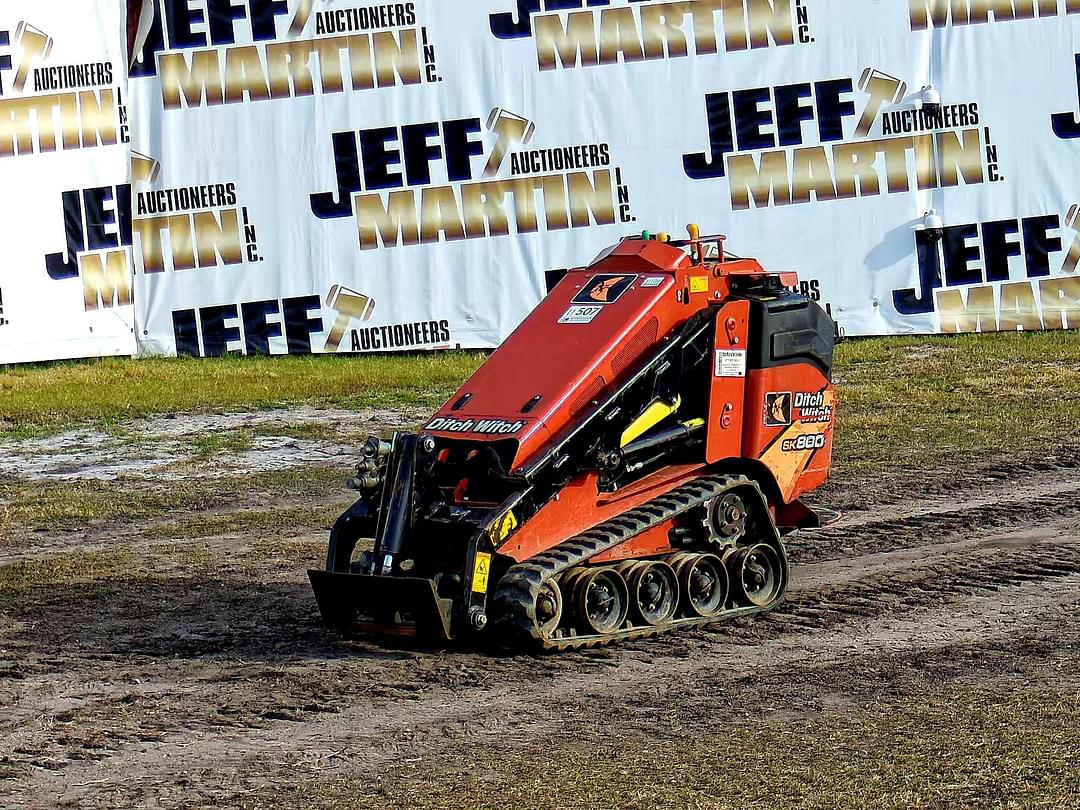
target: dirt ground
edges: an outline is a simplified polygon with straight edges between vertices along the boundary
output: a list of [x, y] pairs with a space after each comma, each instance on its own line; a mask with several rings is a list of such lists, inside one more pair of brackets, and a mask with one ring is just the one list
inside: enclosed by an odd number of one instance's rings
[[[792, 584], [788, 600], [769, 617], [605, 650], [554, 657], [514, 656], [468, 650], [389, 649], [326, 631], [319, 622], [304, 570], [321, 562], [326, 526], [319, 522], [264, 531], [171, 536], [162, 522], [102, 521], [80, 531], [15, 526], [0, 542], [0, 565], [28, 573], [0, 588], [0, 807], [232, 806], [245, 807], [574, 806], [958, 806], [996, 804], [1080, 806], [1076, 696], [1080, 690], [1080, 464], [1073, 450], [929, 470], [897, 470], [868, 479], [833, 481], [815, 503], [842, 512], [839, 523], [791, 539]], [[250, 445], [200, 464], [176, 466], [183, 443], [152, 447], [134, 471], [108, 449], [115, 436], [73, 442], [100, 448], [76, 459], [63, 441], [0, 448], [7, 471], [26, 477], [106, 477], [139, 486], [139, 476], [237, 474], [239, 495], [216, 510], [222, 516], [270, 507], [242, 489], [242, 472], [289, 457], [343, 471], [348, 467], [347, 443], [321, 438]], [[346, 506], [350, 494], [343, 490], [294, 498], [290, 505]], [[1019, 763], [1009, 734], [1029, 721], [1028, 738], [1043, 746]], [[958, 778], [949, 758], [971, 745], [979, 749]], [[175, 435], [216, 429], [213, 424], [189, 423]], [[391, 415], [371, 419], [383, 427], [403, 421]]]

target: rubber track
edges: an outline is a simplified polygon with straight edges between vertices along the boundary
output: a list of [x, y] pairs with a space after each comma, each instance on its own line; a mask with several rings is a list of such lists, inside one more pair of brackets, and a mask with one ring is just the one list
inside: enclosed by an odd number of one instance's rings
[[751, 607], [734, 608], [712, 617], [676, 619], [660, 627], [633, 627], [602, 635], [583, 635], [551, 639], [544, 638], [540, 633], [535, 609], [540, 590], [544, 583], [600, 554], [737, 486], [745, 486], [752, 483], [744, 476], [711, 476], [694, 480], [650, 502], [631, 510], [510, 568], [500, 581], [493, 600], [496, 611], [495, 624], [511, 644], [528, 646], [548, 651], [563, 651], [595, 648], [616, 642], [656, 636], [677, 628], [696, 627], [763, 612], [763, 608]]

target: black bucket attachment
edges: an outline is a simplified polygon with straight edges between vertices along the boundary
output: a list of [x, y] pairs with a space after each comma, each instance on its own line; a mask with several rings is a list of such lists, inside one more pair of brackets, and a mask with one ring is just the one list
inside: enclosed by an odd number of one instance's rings
[[309, 570], [309, 578], [323, 619], [329, 625], [377, 635], [409, 636], [437, 640], [451, 640], [451, 600], [439, 598], [434, 581], [429, 579], [337, 573], [324, 570]]

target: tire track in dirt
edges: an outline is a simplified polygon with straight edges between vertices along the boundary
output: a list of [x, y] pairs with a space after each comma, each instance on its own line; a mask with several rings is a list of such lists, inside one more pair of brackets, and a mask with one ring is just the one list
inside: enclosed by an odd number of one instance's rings
[[[155, 761], [165, 750], [187, 770], [224, 758], [238, 764], [270, 748], [299, 760], [322, 750], [321, 741], [347, 742], [353, 753], [350, 766], [376, 767], [394, 758], [390, 750], [364, 755], [362, 748], [409, 735], [431, 746], [431, 738], [482, 741], [485, 735], [462, 731], [478, 725], [499, 734], [528, 726], [532, 735], [557, 732], [556, 717], [586, 694], [601, 694], [611, 701], [625, 700], [645, 677], [650, 682], [679, 683], [688, 678], [727, 678], [814, 662], [815, 666], [849, 657], [900, 651], [907, 653], [991, 639], [1039, 623], [1041, 612], [1055, 606], [1080, 603], [1080, 544], [1074, 524], [990, 535], [923, 549], [882, 552], [862, 557], [865, 576], [842, 560], [799, 567], [789, 601], [767, 621], [750, 624], [758, 643], [738, 644], [728, 630], [701, 632], [694, 638], [671, 637], [671, 643], [628, 645], [609, 654], [611, 666], [585, 673], [574, 672], [563, 659], [557, 673], [542, 660], [519, 659], [516, 675], [464, 696], [448, 685], [425, 683], [426, 695], [408, 703], [369, 701], [359, 694], [358, 703], [335, 714], [308, 714], [293, 721], [283, 743], [279, 721], [267, 729], [204, 729], [198, 743], [190, 743], [191, 731], [162, 734], [158, 742], [124, 746], [99, 764], [75, 763], [44, 779], [45, 784], [91, 782], [101, 777], [102, 767], [152, 773]], [[396, 661], [380, 673], [391, 678], [408, 678], [408, 667]], [[672, 655], [678, 647], [690, 645], [689, 655]], [[197, 688], [189, 691], [188, 699], [199, 699]], [[478, 657], [472, 665], [483, 669], [484, 661]], [[400, 743], [399, 753], [413, 745]]]
[[852, 555], [890, 548], [909, 548], [938, 542], [945, 537], [962, 535], [974, 528], [981, 532], [996, 529], [1006, 529], [1029, 522], [1080, 516], [1080, 466], [1056, 465], [1022, 480], [999, 478], [996, 484], [985, 484], [976, 491], [955, 491], [938, 495], [912, 491], [909, 500], [870, 507], [841, 517], [836, 523], [819, 530], [804, 532], [790, 539], [788, 549], [802, 560], [815, 561], [835, 559], [838, 554]]
[[918, 518], [956, 511], [964, 511], [1022, 500], [1026, 497], [1041, 498], [1080, 490], [1080, 465], [1065, 463], [1044, 465], [1038, 469], [1032, 469], [1027, 465], [1013, 469], [996, 467], [981, 471], [974, 481], [961, 478], [954, 486], [928, 486], [925, 492], [911, 486], [906, 489], [907, 497], [901, 500], [889, 500], [868, 504], [843, 516], [832, 528], [846, 530], [878, 523], [884, 520], [892, 521]]
[[[855, 570], [848, 566], [808, 566], [804, 571], [806, 586], [801, 579], [795, 579], [789, 599], [765, 618], [769, 621], [796, 624], [811, 628], [826, 628], [849, 617], [878, 616], [885, 610], [910, 610], [938, 603], [951, 596], [961, 597], [979, 592], [990, 593], [1031, 581], [1049, 581], [1080, 573], [1080, 537], [1066, 529], [1045, 528], [995, 536], [976, 542], [969, 541], [934, 547], [929, 555], [924, 548], [919, 558], [909, 551], [863, 557], [867, 576], [851, 576]], [[818, 588], [806, 588], [812, 582], [818, 582]]]
[[[338, 768], [370, 773], [409, 756], [435, 756], [447, 745], [484, 745], [486, 740], [536, 740], [562, 734], [563, 719], [601, 701], [614, 706], [624, 701], [661, 701], [692, 683], [731, 683], [806, 666], [823, 667], [900, 652], [907, 655], [1008, 637], [1040, 624], [1043, 612], [1080, 605], [1080, 572], [1047, 581], [1031, 581], [1001, 588], [997, 594], [978, 594], [944, 607], [919, 609], [901, 616], [887, 615], [827, 631], [786, 633], [755, 644], [731, 645], [691, 657], [653, 662], [630, 659], [605, 672], [565, 675], [533, 682], [527, 690], [518, 685], [505, 685], [464, 695], [444, 689], [431, 689], [418, 700], [379, 708], [361, 704], [332, 715], [321, 715], [289, 724], [286, 732], [278, 725], [256, 730], [209, 730], [201, 734], [170, 734], [139, 749], [129, 747], [98, 763], [75, 763], [56, 772], [37, 770], [23, 783], [34, 796], [91, 804], [89, 785], [131, 789], [132, 800], [146, 800], [137, 784], [169, 783], [178, 773], [256, 768], [305, 769], [325, 760], [337, 761], [319, 770]], [[205, 796], [185, 794], [185, 802]]]
[[[1049, 616], [1074, 621], [1080, 598], [1080, 512], [1068, 503], [1077, 488], [1074, 467], [1056, 467], [1034, 480], [975, 493], [968, 503], [952, 494], [918, 507], [903, 502], [864, 510], [853, 522], [800, 538], [792, 545], [795, 569], [789, 601], [764, 620], [630, 644], [598, 652], [549, 658], [491, 658], [473, 653], [384, 655], [366, 660], [332, 658], [344, 650], [330, 638], [309, 661], [282, 652], [279, 663], [296, 681], [277, 696], [288, 705], [275, 712], [253, 694], [265, 685], [257, 679], [248, 684], [244, 665], [198, 657], [168, 665], [159, 680], [133, 688], [119, 673], [137, 671], [139, 655], [103, 655], [46, 633], [39, 643], [55, 645], [65, 670], [28, 677], [6, 725], [0, 763], [24, 773], [10, 802], [36, 796], [110, 805], [103, 796], [147, 800], [139, 785], [176, 784], [180, 774], [231, 766], [272, 773], [281, 768], [377, 769], [409, 751], [433, 755], [444, 746], [480, 745], [497, 738], [533, 740], [560, 733], [564, 719], [597, 704], [590, 696], [630, 705], [645, 691], [654, 698], [693, 681], [734, 686], [747, 677], [830, 664], [858, 669], [855, 660], [999, 642], [1018, 632], [1036, 632]], [[98, 761], [77, 761], [56, 737], [47, 717], [74, 706], [87, 724], [127, 730], [108, 748], [88, 754]], [[147, 733], [136, 718], [117, 716], [158, 700], [176, 709], [171, 719]], [[208, 720], [190, 707], [220, 701], [223, 690], [236, 698], [234, 715]], [[226, 618], [207, 642], [227, 657], [241, 638]], [[291, 635], [319, 633], [299, 618], [304, 608], [293, 605], [295, 626], [280, 627], [279, 650]], [[180, 793], [185, 803], [217, 795]], [[25, 769], [32, 760], [59, 770]]]
[[823, 487], [809, 496], [812, 501], [843, 511], [849, 518], [867, 513], [872, 516], [887, 513], [894, 517], [951, 499], [955, 501], [976, 500], [993, 487], [1006, 496], [1015, 486], [1046, 479], [1066, 481], [1075, 480], [1080, 472], [1080, 445], [1063, 444], [1052, 450], [1016, 452], [1005, 461], [992, 459], [988, 461], [967, 463], [966, 459], [960, 458], [955, 465], [932, 469], [910, 469], [899, 465], [884, 471], [871, 478], [835, 473]]

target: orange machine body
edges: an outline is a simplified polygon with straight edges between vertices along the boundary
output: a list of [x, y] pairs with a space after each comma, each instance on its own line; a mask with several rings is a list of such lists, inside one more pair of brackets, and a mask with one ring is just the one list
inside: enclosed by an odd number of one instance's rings
[[485, 633], [489, 620], [503, 632], [545, 649], [571, 649], [763, 612], [779, 602], [789, 583], [784, 534], [819, 523], [800, 498], [826, 480], [830, 465], [836, 403], [831, 377], [835, 325], [820, 305], [798, 292], [795, 274], [768, 272], [756, 261], [726, 254], [723, 236], [703, 236], [689, 225], [690, 240], [630, 236], [607, 249], [586, 267], [570, 270], [503, 343], [418, 431], [367, 439], [353, 484], [361, 496], [333, 525], [325, 569], [308, 572], [322, 613], [328, 623], [449, 639]]
[[[708, 395], [705, 453], [697, 463], [667, 466], [623, 489], [603, 491], [597, 472], [582, 472], [498, 548], [500, 553], [521, 561], [712, 469], [742, 471], [762, 484], [778, 522], [796, 524], [810, 514], [797, 503], [800, 495], [819, 486], [827, 476], [831, 457], [835, 399], [828, 368], [796, 353], [775, 363], [755, 363], [775, 335], [761, 335], [756, 313], [798, 283], [794, 273], [768, 274], [756, 260], [726, 258], [714, 262], [660, 241], [628, 239], [615, 245], [587, 267], [569, 271], [544, 300], [474, 374], [424, 426], [424, 432], [447, 439], [508, 443], [514, 473], [523, 471], [666, 338], [704, 308], [717, 308]], [[597, 563], [670, 552], [669, 527], [661, 526], [593, 560]], [[778, 281], [781, 295], [740, 296], [738, 289], [765, 277]]]

